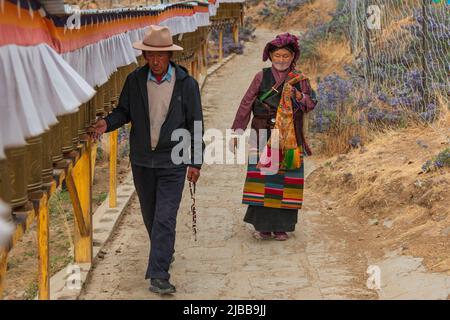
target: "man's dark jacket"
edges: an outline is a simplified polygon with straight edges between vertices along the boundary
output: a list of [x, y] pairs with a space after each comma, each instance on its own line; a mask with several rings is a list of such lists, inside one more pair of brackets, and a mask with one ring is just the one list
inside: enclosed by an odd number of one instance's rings
[[[104, 118], [107, 124], [107, 132], [112, 131], [131, 121], [130, 144], [130, 158], [133, 165], [155, 168], [168, 168], [178, 166], [172, 162], [171, 157], [172, 148], [180, 142], [171, 140], [172, 132], [177, 129], [187, 129], [190, 133], [190, 146], [191, 154], [189, 166], [201, 168], [202, 158], [204, 149], [203, 136], [203, 120], [200, 91], [197, 81], [188, 74], [187, 70], [183, 67], [171, 62], [172, 66], [175, 68], [176, 80], [170, 104], [166, 118], [161, 128], [159, 140], [155, 149], [151, 150], [151, 144], [147, 84], [149, 69], [148, 65], [136, 69], [128, 75], [119, 99], [119, 104], [109, 115]], [[194, 135], [194, 121], [202, 121], [201, 134]], [[194, 142], [198, 143], [194, 149]]]

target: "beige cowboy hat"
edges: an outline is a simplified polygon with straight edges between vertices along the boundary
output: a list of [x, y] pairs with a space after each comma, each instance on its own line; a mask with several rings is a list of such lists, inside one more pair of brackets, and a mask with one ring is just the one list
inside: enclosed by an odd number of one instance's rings
[[171, 33], [168, 27], [166, 27], [155, 25], [151, 25], [149, 30], [147, 31], [143, 40], [133, 43], [133, 48], [138, 50], [149, 51], [179, 51], [183, 50], [183, 48], [174, 44]]

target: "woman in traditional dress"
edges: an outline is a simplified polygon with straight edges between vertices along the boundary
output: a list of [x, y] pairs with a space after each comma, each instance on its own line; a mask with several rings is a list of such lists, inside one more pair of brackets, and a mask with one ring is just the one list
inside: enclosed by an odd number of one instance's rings
[[[253, 225], [256, 231], [253, 235], [259, 239], [269, 239], [274, 238], [281, 241], [288, 239], [288, 232], [294, 232], [298, 216], [298, 211], [301, 207], [303, 202], [304, 170], [303, 154], [311, 155], [311, 151], [306, 142], [303, 130], [303, 115], [314, 109], [317, 102], [315, 91], [311, 88], [309, 79], [300, 71], [295, 68], [300, 52], [297, 37], [288, 33], [279, 35], [265, 46], [263, 57], [263, 61], [271, 60], [272, 66], [257, 73], [240, 104], [236, 114], [232, 128], [235, 132], [239, 129], [245, 130], [250, 120], [250, 115], [253, 114], [251, 127], [257, 135], [252, 135], [250, 139], [249, 160], [243, 196], [243, 203], [248, 205], [244, 221]], [[278, 144], [269, 138], [272, 132], [278, 134], [272, 136], [277, 138]], [[269, 133], [265, 136], [260, 135], [264, 128]], [[232, 142], [235, 151], [237, 144], [237, 137]], [[270, 172], [270, 168], [275, 169]]]

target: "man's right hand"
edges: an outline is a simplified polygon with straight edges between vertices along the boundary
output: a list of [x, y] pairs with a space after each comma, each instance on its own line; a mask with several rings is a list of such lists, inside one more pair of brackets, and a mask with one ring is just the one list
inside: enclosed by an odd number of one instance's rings
[[106, 132], [107, 128], [107, 124], [105, 120], [104, 119], [100, 119], [90, 128], [89, 133], [93, 140], [94, 139], [96, 141], [99, 139], [102, 134]]

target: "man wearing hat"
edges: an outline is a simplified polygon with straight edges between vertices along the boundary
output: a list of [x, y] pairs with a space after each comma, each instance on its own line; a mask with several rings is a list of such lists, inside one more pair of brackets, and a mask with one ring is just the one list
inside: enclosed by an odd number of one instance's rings
[[[199, 86], [196, 80], [190, 76], [185, 68], [170, 61], [173, 51], [179, 51], [184, 49], [174, 44], [169, 28], [151, 25], [143, 40], [133, 44], [134, 48], [142, 51], [147, 64], [138, 68], [128, 75], [121, 93], [118, 106], [107, 116], [94, 125], [94, 139], [106, 132], [112, 131], [131, 121], [130, 144], [130, 157], [134, 182], [140, 203], [143, 219], [151, 241], [149, 260], [145, 278], [150, 279], [150, 291], [162, 294], [175, 293], [175, 288], [169, 281], [170, 275], [168, 271], [173, 258], [175, 240], [176, 218], [183, 191], [186, 174], [189, 181], [195, 183], [199, 177], [204, 147], [202, 139], [203, 133], [203, 119]], [[190, 144], [189, 163], [179, 163], [172, 159], [172, 149], [182, 142]], [[178, 129], [187, 130], [190, 134], [190, 141], [172, 140], [172, 133]], [[194, 134], [194, 122], [201, 130]]]

